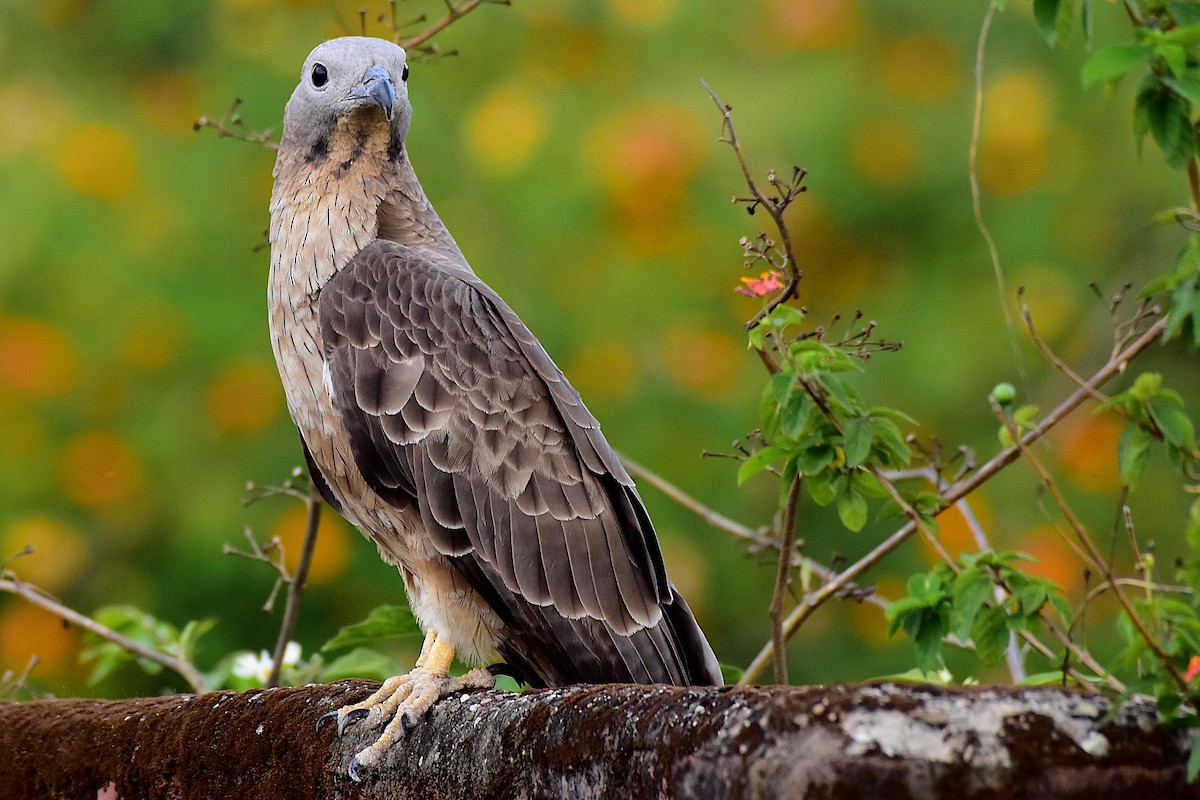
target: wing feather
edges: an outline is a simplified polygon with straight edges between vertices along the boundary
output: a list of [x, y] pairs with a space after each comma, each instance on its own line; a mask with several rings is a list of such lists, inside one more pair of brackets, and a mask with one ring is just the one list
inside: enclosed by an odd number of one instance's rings
[[349, 435], [356, 464], [368, 484], [395, 505], [416, 505], [431, 543], [507, 623], [500, 646], [502, 654], [536, 686], [585, 680], [711, 682], [719, 678], [711, 652], [688, 611], [680, 621], [681, 600], [667, 581], [656, 536], [629, 477], [576, 392], [514, 312], [469, 270], [432, 260], [414, 248], [378, 240], [362, 250], [323, 289], [318, 302], [323, 346], [336, 406]]

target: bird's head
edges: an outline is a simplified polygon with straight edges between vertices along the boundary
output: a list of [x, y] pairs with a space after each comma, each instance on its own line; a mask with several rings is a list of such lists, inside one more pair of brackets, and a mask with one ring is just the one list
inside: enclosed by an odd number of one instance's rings
[[326, 147], [341, 134], [359, 138], [387, 133], [387, 141], [395, 145], [403, 144], [412, 118], [406, 83], [408, 75], [405, 50], [390, 41], [365, 37], [343, 37], [326, 41], [315, 48], [305, 60], [299, 83], [286, 106], [283, 137], [299, 146]]

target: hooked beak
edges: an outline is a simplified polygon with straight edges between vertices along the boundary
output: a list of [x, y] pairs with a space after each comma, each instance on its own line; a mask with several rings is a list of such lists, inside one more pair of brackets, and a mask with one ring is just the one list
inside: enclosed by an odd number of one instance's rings
[[395, 97], [395, 91], [393, 83], [387, 70], [379, 66], [371, 66], [364, 74], [361, 82], [347, 95], [347, 100], [367, 100], [377, 105], [383, 110], [388, 121], [392, 120], [394, 111]]

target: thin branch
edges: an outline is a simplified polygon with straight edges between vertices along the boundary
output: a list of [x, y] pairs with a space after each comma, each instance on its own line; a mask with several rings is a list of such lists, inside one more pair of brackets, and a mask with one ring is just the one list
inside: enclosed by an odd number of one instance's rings
[[[795, 180], [778, 200], [767, 197], [758, 186], [753, 177], [734, 127], [732, 117], [732, 107], [722, 102], [708, 84], [702, 80], [701, 84], [717, 107], [723, 118], [722, 130], [726, 135], [719, 140], [731, 145], [751, 195], [750, 213], [757, 206], [763, 207], [771, 217], [779, 233], [784, 257], [783, 266], [787, 283], [746, 325], [746, 329], [752, 329], [775, 308], [796, 296], [798, 286], [802, 273], [794, 256], [794, 250], [789, 229], [783, 216], [785, 210], [791, 202], [804, 188]], [[778, 190], [780, 184], [775, 180], [773, 170], [769, 175], [769, 179]], [[803, 180], [803, 171], [797, 169], [798, 180]]]
[[1087, 389], [1091, 395], [1097, 402], [1104, 403], [1109, 397], [1097, 390], [1089, 388], [1087, 382], [1073, 370], [1054, 353], [1037, 331], [1033, 322], [1031, 309], [1026, 305], [1022, 305], [1022, 316], [1027, 330], [1034, 344], [1046, 360], [1058, 371], [1067, 377], [1078, 387]]
[[90, 618], [63, 605], [33, 585], [17, 580], [10, 572], [8, 578], [0, 578], [0, 590], [16, 595], [64, 620], [117, 645], [125, 651], [158, 664], [180, 676], [197, 694], [210, 691], [207, 681], [192, 664], [184, 660], [147, 647], [134, 641]]
[[237, 110], [243, 100], [239, 97], [235, 99], [227, 113], [222, 117], [214, 119], [202, 115], [193, 124], [193, 130], [198, 131], [206, 127], [215, 130], [218, 138], [231, 138], [258, 144], [272, 151], [278, 151], [279, 145], [274, 139], [274, 132], [271, 128], [256, 132], [247, 127]]
[[[1160, 338], [1165, 328], [1165, 319], [1159, 319], [1135, 341], [1109, 361], [1088, 382], [1088, 389], [1080, 388], [1074, 392], [1022, 438], [1019, 443], [1003, 450], [974, 473], [951, 485], [942, 496], [947, 506], [968, 495], [1018, 458], [1024, 448], [1038, 440], [1090, 397], [1090, 391], [1101, 386], [1125, 369], [1128, 362]], [[812, 612], [902, 544], [918, 530], [911, 520], [832, 580], [805, 596], [784, 622], [785, 636], [790, 637]], [[773, 646], [768, 642], [751, 663], [739, 683], [747, 684], [756, 680], [771, 661]]]
[[[756, 530], [730, 519], [700, 502], [661, 476], [629, 458], [626, 454], [619, 454], [623, 464], [633, 477], [650, 485], [709, 524], [732, 535], [755, 549], [774, 550], [779, 546], [779, 540], [771, 538], [760, 529]], [[869, 588], [848, 581], [837, 595], [867, 602], [885, 610], [890, 602]], [[838, 573], [810, 557], [797, 553], [793, 548], [791, 564], [794, 568], [807, 569], [823, 581], [833, 580]]]
[[769, 615], [772, 628], [771, 634], [774, 645], [774, 670], [776, 683], [784, 685], [789, 683], [786, 662], [786, 651], [783, 627], [784, 605], [789, 589], [792, 569], [790, 556], [796, 539], [796, 518], [803, 478], [800, 474], [793, 479], [788, 495], [784, 515], [779, 532], [779, 556], [775, 587], [769, 610]]
[[273, 657], [271, 669], [266, 686], [272, 688], [277, 687], [287, 645], [291, 640], [298, 617], [300, 603], [304, 590], [315, 547], [319, 526], [321, 511], [321, 499], [314, 484], [310, 478], [306, 499], [307, 516], [305, 536], [296, 570], [287, 582], [288, 588], [283, 618]]
[[450, 2], [446, 2], [447, 14], [419, 33], [400, 44], [406, 51], [417, 47], [427, 41], [440, 32], [485, 3], [504, 5], [510, 5], [510, 0], [468, 0], [457, 7]]
[[1122, 590], [1110, 565], [1096, 545], [1094, 539], [1066, 501], [1049, 472], [1028, 446], [1018, 438], [1015, 426], [992, 398], [993, 411], [1000, 419], [1021, 450], [1021, 454], [1037, 474], [1044, 488], [1052, 497], [1082, 545], [1099, 568], [1102, 576], [1109, 585], [1116, 599], [1126, 613], [1151, 652], [1177, 683], [1184, 694], [1188, 693], [1188, 683], [1173, 661], [1163, 652], [1156, 639], [1147, 628], [1133, 607], [1131, 602]]

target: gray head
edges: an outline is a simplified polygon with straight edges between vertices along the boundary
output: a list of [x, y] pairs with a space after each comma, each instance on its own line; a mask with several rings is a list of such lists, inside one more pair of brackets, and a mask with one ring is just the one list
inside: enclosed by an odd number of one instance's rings
[[354, 122], [351, 127], [364, 131], [374, 126], [389, 125], [393, 142], [400, 146], [407, 134], [411, 118], [406, 82], [408, 75], [405, 50], [390, 41], [365, 37], [343, 37], [326, 41], [315, 48], [305, 60], [300, 81], [286, 106], [283, 139], [298, 146], [326, 144], [338, 128]]

